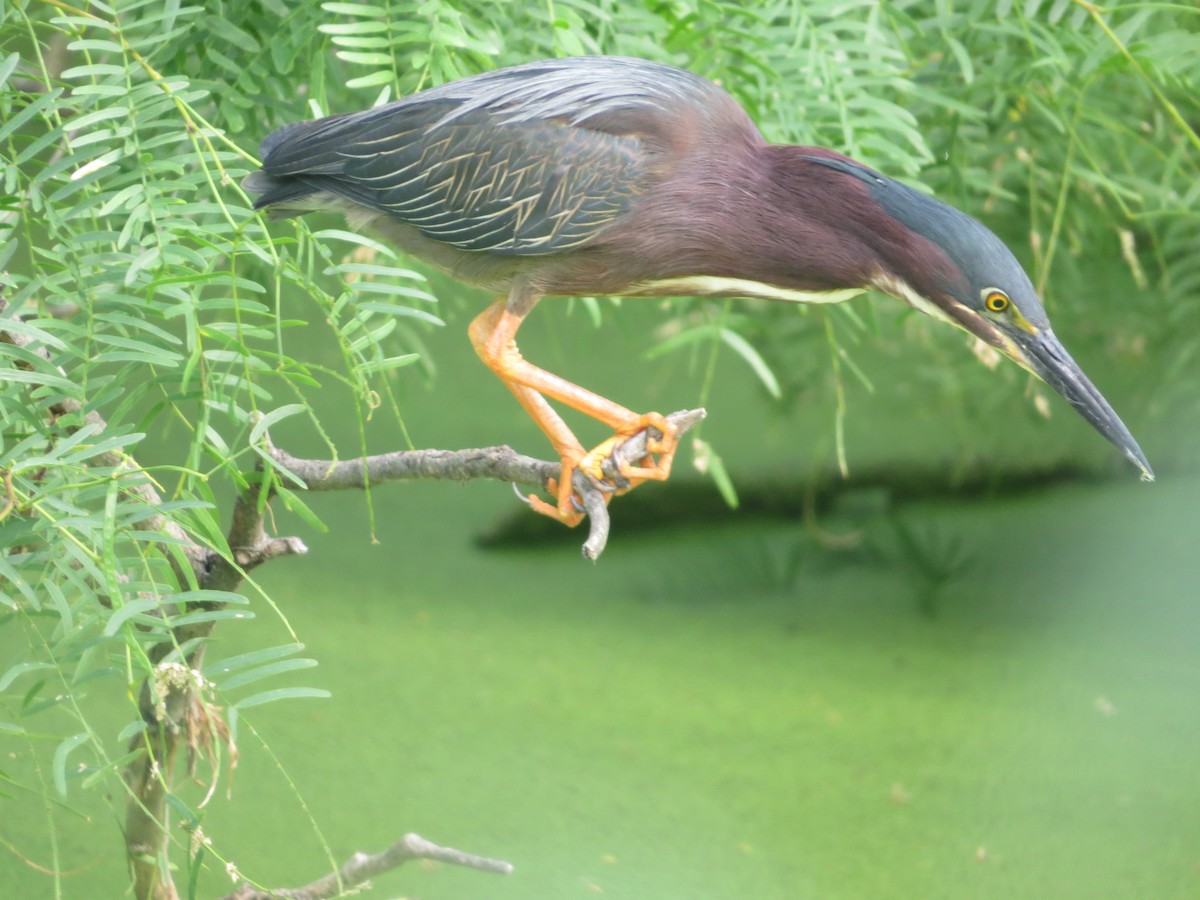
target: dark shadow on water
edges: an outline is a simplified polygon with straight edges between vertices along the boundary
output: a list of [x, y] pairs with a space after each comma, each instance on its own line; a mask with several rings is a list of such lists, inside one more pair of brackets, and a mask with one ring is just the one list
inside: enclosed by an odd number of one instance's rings
[[[740, 504], [736, 510], [728, 507], [709, 481], [679, 479], [666, 485], [648, 484], [614, 502], [614, 528], [626, 532], [639, 529], [663, 530], [675, 523], [686, 523], [690, 527], [725, 524], [758, 518], [801, 519], [813, 524], [832, 512], [849, 507], [875, 507], [876, 512], [890, 511], [906, 503], [922, 501], [974, 501], [1018, 496], [1068, 484], [1099, 484], [1113, 479], [1088, 467], [1065, 463], [1053, 467], [1036, 469], [979, 467], [950, 479], [943, 467], [929, 468], [891, 466], [859, 471], [847, 481], [833, 472], [808, 482], [791, 479], [765, 477], [755, 482], [743, 481], [738, 484]], [[579, 531], [564, 528], [553, 521], [518, 509], [477, 536], [478, 546], [494, 549], [524, 548], [550, 541], [579, 542]]]

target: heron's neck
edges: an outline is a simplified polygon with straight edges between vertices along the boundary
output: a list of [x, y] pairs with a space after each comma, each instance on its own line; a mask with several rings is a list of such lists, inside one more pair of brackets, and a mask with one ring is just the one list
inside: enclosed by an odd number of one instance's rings
[[838, 156], [820, 148], [777, 145], [765, 145], [760, 149], [754, 184], [756, 213], [752, 233], [748, 235], [760, 257], [770, 261], [761, 269], [771, 283], [814, 292], [864, 290], [874, 285], [880, 274], [890, 269], [876, 242], [881, 227], [866, 185], [842, 173], [806, 159], [813, 155]]

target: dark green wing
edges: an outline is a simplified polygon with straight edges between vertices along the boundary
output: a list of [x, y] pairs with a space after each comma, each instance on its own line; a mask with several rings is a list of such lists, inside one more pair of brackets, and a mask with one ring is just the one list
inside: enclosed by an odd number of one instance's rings
[[560, 251], [581, 244], [627, 209], [646, 179], [638, 140], [545, 121], [516, 124], [497, 123], [486, 113], [474, 112], [434, 128], [415, 126], [400, 132], [391, 130], [372, 141], [357, 142], [343, 151], [345, 162], [340, 178], [353, 184], [356, 198], [418, 228], [427, 236], [463, 249], [519, 254], [536, 254]]
[[277, 206], [286, 213], [312, 208], [324, 191], [385, 213], [419, 229], [425, 236], [467, 250], [519, 255], [549, 254], [582, 245], [619, 217], [654, 180], [654, 148], [661, 148], [680, 123], [689, 123], [715, 98], [732, 103], [726, 94], [710, 82], [682, 70], [638, 60], [584, 57], [527, 64], [450, 83], [372, 110], [286, 126], [265, 139], [263, 172], [251, 176], [247, 189], [262, 194], [255, 207]]

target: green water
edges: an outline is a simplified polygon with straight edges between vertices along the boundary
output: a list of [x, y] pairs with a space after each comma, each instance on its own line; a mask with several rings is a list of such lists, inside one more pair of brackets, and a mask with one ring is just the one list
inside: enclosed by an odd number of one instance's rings
[[[339, 561], [354, 570], [385, 564], [388, 574], [346, 596], [337, 572], [311, 559], [280, 590], [323, 666], [317, 679], [338, 694], [333, 701], [273, 711], [263, 726], [342, 855], [404, 829], [513, 860], [518, 872], [507, 880], [438, 872], [395, 875], [387, 884], [422, 897], [589, 897], [594, 885], [610, 896], [643, 898], [818, 897], [1186, 897], [1200, 893], [1200, 782], [1197, 778], [1200, 608], [1194, 526], [1200, 481], [1190, 479], [1149, 492], [1138, 485], [1069, 490], [988, 507], [929, 507], [922, 519], [963, 535], [974, 565], [967, 584], [945, 589], [933, 619], [918, 614], [912, 574], [883, 565], [863, 569], [811, 552], [787, 586], [764, 577], [764, 544], [782, 555], [804, 545], [797, 529], [769, 523], [680, 531], [615, 551], [600, 569], [585, 567], [566, 553], [478, 554], [450, 529], [434, 535], [454, 564], [439, 572], [423, 564], [428, 545], [360, 549]], [[265, 762], [247, 747], [236, 809], [271, 808], [281, 789]], [[278, 882], [294, 872], [295, 860], [267, 853], [264, 862]], [[286, 830], [299, 844], [317, 845], [296, 821]], [[260, 823], [247, 821], [245, 838], [262, 833]]]
[[[368, 541], [361, 495], [316, 498], [333, 534], [304, 533], [311, 555], [273, 563], [259, 575], [319, 665], [288, 682], [328, 688], [333, 698], [267, 705], [245, 713], [231, 800], [222, 792], [210, 802], [203, 827], [243, 871], [270, 885], [300, 885], [330, 868], [309, 814], [339, 862], [356, 850], [379, 850], [406, 831], [516, 864], [508, 878], [415, 864], [380, 878], [378, 897], [549, 899], [598, 896], [659, 900], [838, 898], [1180, 898], [1200, 896], [1200, 477], [1180, 475], [1142, 486], [1131, 472], [1107, 483], [1065, 486], [1005, 499], [907, 505], [898, 515], [931, 548], [959, 546], [963, 576], [935, 591], [895, 546], [895, 518], [869, 504], [828, 518], [829, 529], [865, 528], [864, 543], [852, 551], [820, 550], [799, 522], [741, 517], [623, 532], [618, 500], [613, 541], [599, 565], [584, 564], [570, 542], [488, 552], [474, 536], [516, 505], [505, 485], [410, 484], [378, 491], [378, 544]], [[445, 447], [511, 441], [534, 453], [542, 449], [510, 397], [470, 360], [457, 326], [438, 353], [447, 379], [407, 398], [418, 443]], [[121, 897], [126, 878], [111, 811], [79, 791], [72, 801], [96, 818], [91, 827], [65, 812], [55, 812], [67, 897]], [[738, 463], [740, 447], [761, 440], [767, 464], [777, 467], [798, 427], [828, 428], [827, 407], [802, 424], [770, 414], [733, 388], [714, 399], [708, 436]], [[41, 866], [51, 859], [40, 803], [20, 795], [0, 800], [0, 835]], [[259, 602], [255, 622], [218, 629], [213, 659], [288, 640], [277, 616]], [[667, 409], [695, 402], [695, 391], [659, 371], [658, 381], [622, 389], [621, 398]], [[52, 897], [52, 882], [6, 853], [0, 860], [4, 897]], [[1096, 459], [1105, 447], [1061, 414], [1052, 423]], [[216, 896], [231, 885], [217, 863], [202, 881], [200, 896]], [[16, 745], [2, 768], [28, 774], [28, 747]], [[538, 361], [555, 362], [551, 328]]]

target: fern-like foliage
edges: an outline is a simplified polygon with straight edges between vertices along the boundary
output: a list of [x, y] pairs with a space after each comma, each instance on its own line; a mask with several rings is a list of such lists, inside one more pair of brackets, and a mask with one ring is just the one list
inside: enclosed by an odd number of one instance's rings
[[[329, 219], [267, 227], [239, 188], [264, 134], [289, 120], [369, 105], [474, 72], [544, 56], [597, 53], [637, 55], [683, 65], [726, 85], [773, 139], [830, 146], [932, 189], [998, 227], [1020, 247], [1051, 304], [1075, 320], [1101, 315], [1111, 339], [1103, 351], [1142, 373], [1140, 395], [1151, 413], [1198, 412], [1200, 296], [1200, 12], [1182, 4], [1119, 4], [1107, 11], [1080, 0], [974, 0], [955, 4], [914, 0], [776, 0], [755, 4], [702, 0], [551, 0], [538, 4], [443, 0], [222, 0], [190, 4], [165, 0], [9, 0], [0, 6], [0, 300], [0, 582], [0, 736], [30, 741], [49, 776], [23, 785], [57, 800], [89, 787], [126, 802], [119, 774], [126, 743], [143, 724], [135, 703], [115, 734], [95, 723], [87, 692], [128, 693], [154, 672], [146, 649], [167, 637], [183, 600], [200, 601], [181, 564], [180, 536], [227, 555], [218, 496], [240, 486], [259, 460], [263, 428], [294, 416], [337, 453], [357, 455], [368, 448], [368, 422], [381, 408], [404, 426], [393, 388], [400, 369], [419, 361], [423, 329], [441, 324], [422, 269]], [[869, 382], [855, 367], [855, 347], [873, 337], [874, 312], [856, 306], [798, 316], [795, 310], [698, 304], [683, 310], [664, 349], [701, 348], [700, 361], [731, 351], [773, 392], [795, 397], [811, 384]], [[287, 693], [244, 694], [251, 682], [304, 665], [289, 645], [212, 664], [221, 703], [243, 709]], [[968, 354], [939, 352], [961, 338], [909, 325], [938, 363], [913, 374], [946, 396], [961, 396], [978, 368]], [[314, 383], [336, 385], [355, 403], [357, 434], [325, 436], [303, 392]], [[1097, 254], [1127, 271], [1138, 295], [1097, 310], [1085, 288]], [[220, 596], [209, 615], [234, 620], [252, 615], [246, 597]], [[327, 353], [301, 358], [293, 350], [293, 333], [318, 329]], [[276, 490], [291, 511], [313, 518], [282, 476]], [[160, 437], [169, 430], [187, 450], [165, 458]], [[1018, 402], [1022, 375], [1008, 372]], [[181, 842], [179, 859], [197, 859]]]

